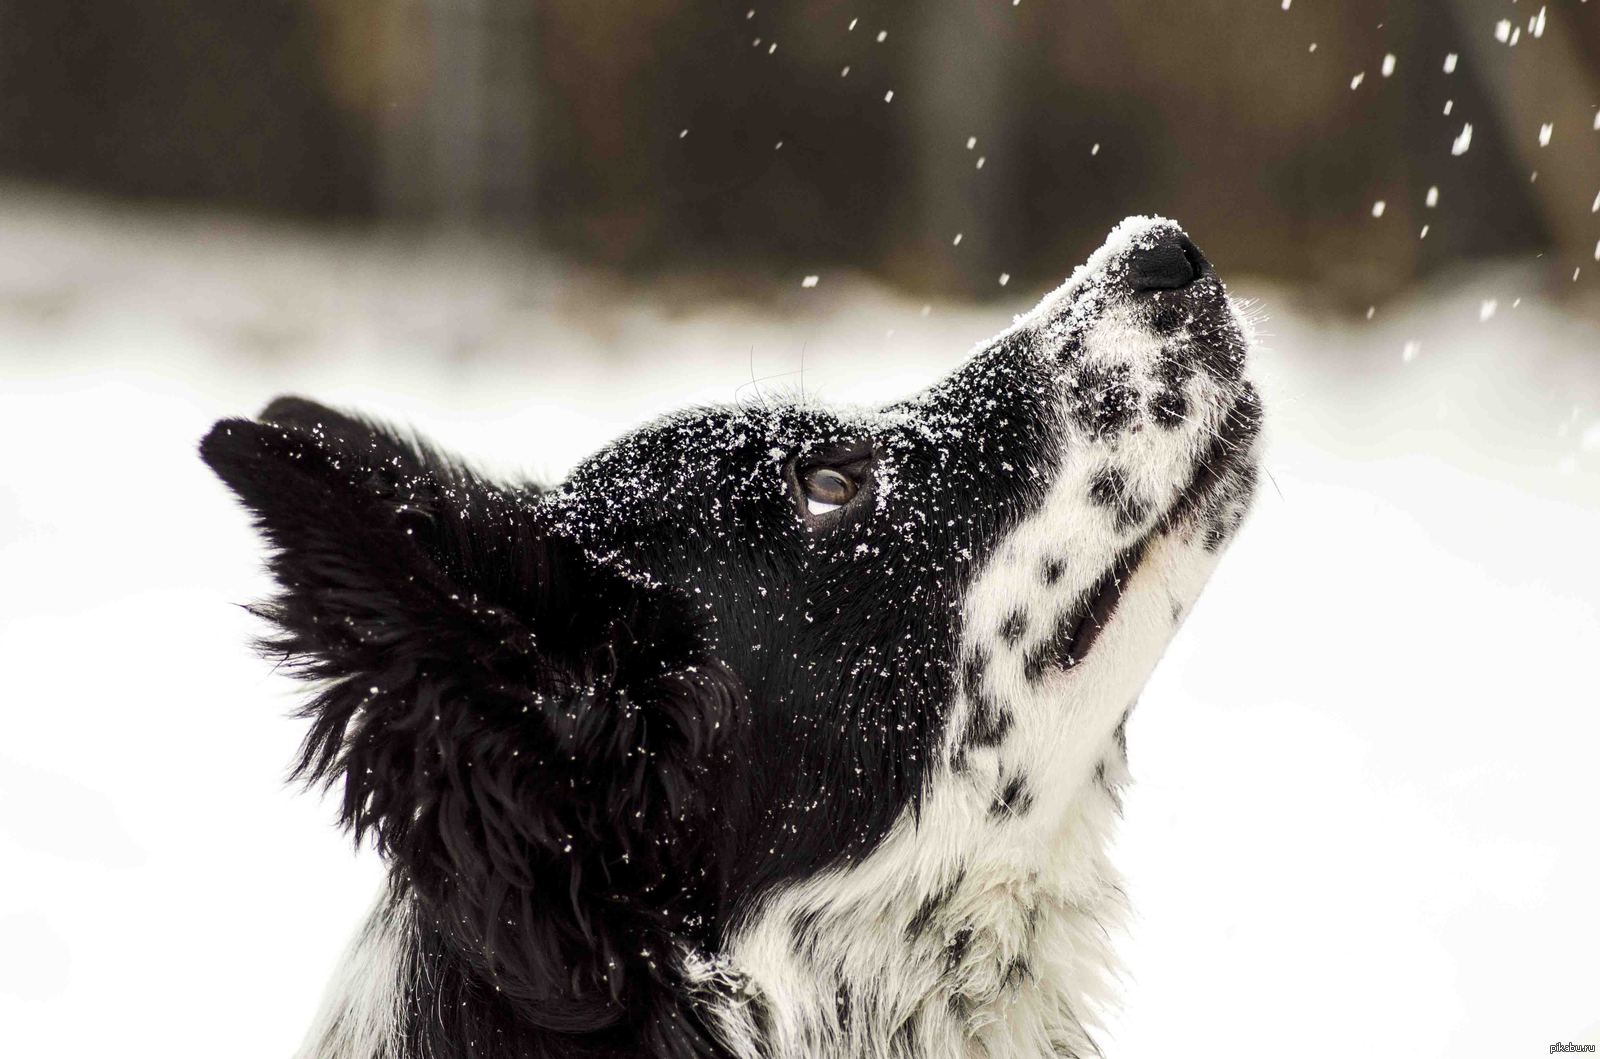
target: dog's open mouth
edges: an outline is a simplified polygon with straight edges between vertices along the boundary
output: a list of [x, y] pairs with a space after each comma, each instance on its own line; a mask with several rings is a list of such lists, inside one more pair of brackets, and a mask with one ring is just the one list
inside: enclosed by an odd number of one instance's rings
[[1189, 481], [1147, 534], [1120, 553], [1074, 608], [1058, 622], [1055, 634], [1026, 657], [1025, 667], [1030, 679], [1049, 668], [1071, 669], [1085, 659], [1114, 614], [1127, 586], [1152, 542], [1190, 517], [1220, 485], [1260, 430], [1261, 406], [1253, 390], [1248, 390], [1222, 419], [1205, 456], [1199, 461]]

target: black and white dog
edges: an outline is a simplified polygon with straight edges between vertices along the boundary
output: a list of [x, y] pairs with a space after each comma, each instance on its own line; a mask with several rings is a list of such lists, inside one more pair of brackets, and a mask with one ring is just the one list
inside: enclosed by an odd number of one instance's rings
[[1246, 329], [1209, 264], [1171, 221], [1129, 219], [1074, 277], [934, 388], [879, 411], [838, 413], [808, 404], [694, 409], [648, 425], [605, 448], [554, 489], [491, 484], [419, 441], [299, 399], [276, 400], [255, 420], [220, 421], [201, 444], [204, 458], [250, 509], [267, 540], [281, 594], [261, 611], [275, 629], [267, 645], [315, 684], [299, 775], [341, 786], [343, 824], [375, 842], [391, 871], [388, 889], [357, 936], [302, 1053], [305, 1059], [704, 1056], [762, 1059], [1086, 1056], [1112, 968], [1107, 932], [1121, 913], [1121, 890], [1105, 849], [1125, 775], [1124, 725], [1142, 685], [1242, 519], [1253, 490], [1261, 405], [1245, 375]]

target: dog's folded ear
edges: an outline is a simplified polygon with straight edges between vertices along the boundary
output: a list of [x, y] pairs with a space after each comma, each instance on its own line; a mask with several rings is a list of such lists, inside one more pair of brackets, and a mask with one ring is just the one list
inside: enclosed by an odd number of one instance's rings
[[295, 773], [309, 781], [343, 785], [342, 818], [358, 837], [372, 837], [398, 879], [416, 893], [451, 949], [524, 1019], [561, 1032], [596, 1031], [623, 1021], [673, 1022], [677, 1033], [694, 1031], [672, 1007], [674, 946], [695, 946], [715, 896], [706, 788], [736, 714], [739, 693], [731, 675], [703, 653], [684, 604], [664, 590], [642, 586], [594, 560], [549, 525], [537, 489], [495, 487], [419, 441], [302, 399], [273, 401], [257, 420], [221, 420], [201, 443], [201, 456], [250, 509], [269, 544], [279, 595], [258, 609], [274, 628], [263, 646], [317, 684], [305, 713], [311, 723]]

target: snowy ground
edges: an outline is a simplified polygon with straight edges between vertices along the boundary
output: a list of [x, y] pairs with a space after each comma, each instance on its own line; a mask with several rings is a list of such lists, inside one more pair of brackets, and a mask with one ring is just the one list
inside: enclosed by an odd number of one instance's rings
[[[192, 451], [207, 423], [293, 390], [409, 421], [499, 470], [556, 478], [579, 457], [644, 416], [692, 401], [741, 399], [797, 385], [830, 400], [871, 402], [932, 380], [1009, 320], [1008, 310], [920, 305], [836, 274], [757, 306], [698, 306], [683, 292], [631, 292], [484, 244], [315, 235], [214, 217], [142, 214], [10, 191], [0, 201], [0, 720], [0, 1051], [12, 1056], [286, 1056], [298, 1039], [337, 951], [378, 883], [377, 866], [332, 831], [328, 806], [280, 787], [299, 726], [285, 719], [291, 688], [245, 648], [253, 626], [235, 604], [262, 594], [258, 543]], [[1355, 325], [1321, 320], [1288, 292], [1229, 276], [1270, 314], [1259, 362], [1274, 419], [1270, 480], [1255, 515], [1150, 687], [1129, 731], [1135, 776], [1121, 850], [1138, 919], [1122, 948], [1131, 972], [1109, 1055], [1542, 1056], [1557, 1039], [1600, 1044], [1600, 680], [1600, 327], [1545, 303], [1517, 272], [1481, 273]]]

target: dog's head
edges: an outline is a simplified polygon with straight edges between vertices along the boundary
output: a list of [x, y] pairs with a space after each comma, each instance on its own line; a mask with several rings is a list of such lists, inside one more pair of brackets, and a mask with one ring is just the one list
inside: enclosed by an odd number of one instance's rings
[[1243, 373], [1246, 337], [1213, 269], [1170, 221], [1127, 221], [1073, 278], [931, 390], [878, 411], [831, 411], [805, 403], [694, 409], [645, 426], [595, 455], [555, 489], [493, 485], [425, 446], [374, 424], [297, 399], [274, 401], [257, 420], [221, 421], [202, 443], [203, 457], [250, 507], [269, 542], [280, 595], [262, 610], [277, 629], [270, 645], [318, 682], [300, 772], [343, 785], [345, 823], [374, 839], [448, 953], [493, 987], [516, 1019], [562, 1032], [642, 1032], [664, 1045], [704, 1033], [680, 976], [686, 958], [714, 951], [770, 892], [864, 858], [941, 786], [996, 783], [1043, 815], [1065, 812], [1074, 791], [1053, 763], [1095, 751], [1071, 741], [1110, 736], [1240, 518], [1252, 491], [1260, 406]]

